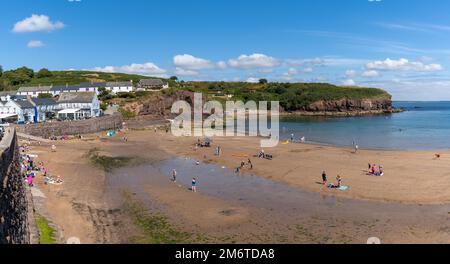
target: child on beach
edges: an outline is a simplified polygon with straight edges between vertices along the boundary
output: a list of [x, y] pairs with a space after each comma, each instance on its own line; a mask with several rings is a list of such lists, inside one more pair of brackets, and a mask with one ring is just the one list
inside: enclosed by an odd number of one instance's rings
[[322, 176], [323, 185], [325, 185], [326, 187], [327, 183], [327, 176], [325, 171], [323, 171]]
[[175, 182], [176, 182], [177, 172], [174, 168], [172, 171], [172, 181]]
[[340, 175], [337, 175], [336, 180], [337, 180], [337, 184], [336, 188], [340, 188], [341, 187], [342, 179]]
[[193, 178], [192, 181], [191, 188], [192, 192], [197, 192], [196, 188], [197, 184], [196, 178]]

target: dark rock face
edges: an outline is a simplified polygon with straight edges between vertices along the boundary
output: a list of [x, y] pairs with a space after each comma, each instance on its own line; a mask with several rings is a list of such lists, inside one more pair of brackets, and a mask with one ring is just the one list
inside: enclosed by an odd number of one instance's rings
[[388, 111], [393, 110], [392, 104], [392, 100], [379, 100], [369, 99], [355, 100], [343, 99], [336, 101], [319, 101], [312, 104], [307, 107], [308, 108], [303, 109], [304, 111], [319, 112], [341, 112], [364, 111]]
[[4, 141], [0, 142], [0, 150], [1, 154], [0, 159], [0, 244], [26, 244], [30, 243], [30, 234], [28, 224], [29, 213], [28, 208], [27, 191], [20, 170], [19, 150], [16, 136], [15, 133], [2, 140]]

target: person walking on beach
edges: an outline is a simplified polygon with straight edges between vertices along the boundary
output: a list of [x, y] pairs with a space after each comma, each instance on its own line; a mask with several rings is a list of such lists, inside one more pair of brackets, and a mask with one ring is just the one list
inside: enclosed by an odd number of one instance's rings
[[291, 134], [291, 140], [289, 141], [293, 142], [294, 140], [294, 134]]
[[354, 153], [357, 153], [359, 149], [359, 147], [356, 143], [354, 149]]
[[195, 177], [192, 179], [192, 181], [191, 188], [192, 192], [196, 193], [197, 192], [196, 188], [197, 184], [197, 181]]
[[252, 168], [253, 170], [253, 165], [250, 159], [248, 159], [248, 164], [251, 170]]
[[177, 172], [174, 168], [172, 171], [172, 181], [175, 182], [176, 182], [177, 178]]
[[327, 175], [325, 171], [323, 171], [322, 176], [323, 185], [325, 185], [326, 187], [327, 183]]

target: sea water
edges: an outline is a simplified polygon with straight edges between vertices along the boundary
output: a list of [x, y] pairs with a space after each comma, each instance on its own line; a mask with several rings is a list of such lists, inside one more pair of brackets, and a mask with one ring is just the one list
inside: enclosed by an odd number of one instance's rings
[[289, 139], [293, 133], [296, 140], [305, 135], [307, 141], [314, 143], [326, 144], [338, 146], [352, 146], [356, 144], [361, 148], [376, 149], [419, 150], [441, 150], [450, 149], [450, 102], [394, 102], [394, 106], [398, 108], [404, 108], [406, 112], [386, 115], [355, 117], [295, 117], [283, 118], [280, 123], [280, 137], [284, 139]]

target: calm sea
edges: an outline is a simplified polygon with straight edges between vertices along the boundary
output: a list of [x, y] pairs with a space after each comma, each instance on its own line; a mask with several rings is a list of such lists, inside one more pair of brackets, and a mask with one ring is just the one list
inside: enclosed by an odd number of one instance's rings
[[402, 113], [378, 116], [360, 117], [340, 118], [308, 117], [300, 117], [283, 119], [281, 123], [281, 138], [288, 139], [292, 133], [298, 138], [305, 136], [308, 141], [339, 146], [352, 146], [354, 141], [362, 148], [416, 150], [445, 149], [450, 149], [450, 102], [395, 102], [394, 105], [399, 108], [404, 108], [408, 111]]

